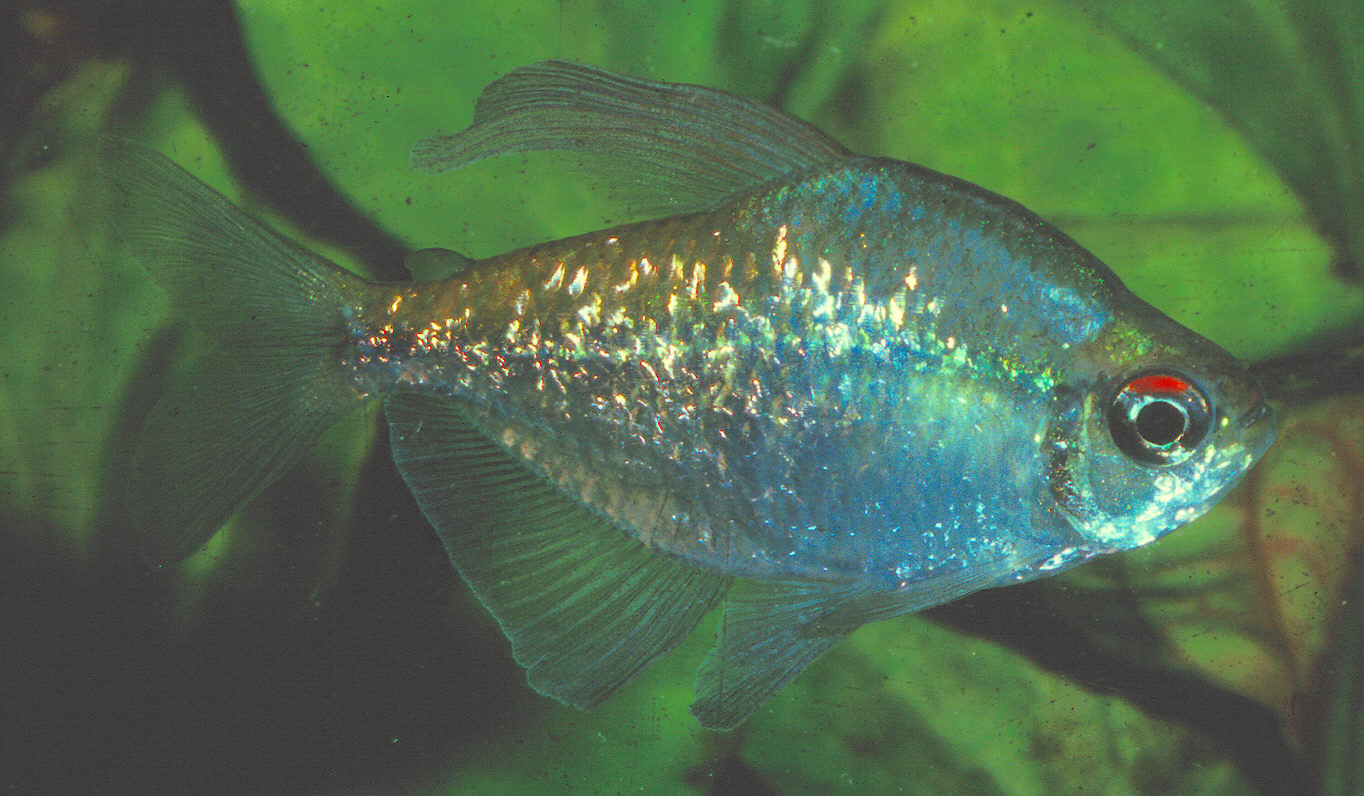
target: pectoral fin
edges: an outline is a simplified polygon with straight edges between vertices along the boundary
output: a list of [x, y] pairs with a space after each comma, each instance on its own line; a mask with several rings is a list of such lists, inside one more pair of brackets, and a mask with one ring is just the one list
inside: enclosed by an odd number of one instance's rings
[[737, 587], [726, 602], [714, 649], [707, 655], [698, 672], [696, 687], [697, 698], [690, 709], [704, 727], [720, 730], [732, 729], [750, 716], [796, 676], [856, 628], [852, 627], [831, 627], [820, 624], [820, 618], [842, 602], [859, 597], [855, 589], [840, 584], [773, 583], [746, 582]]
[[[736, 727], [827, 651], [860, 626], [942, 604], [972, 592], [998, 584], [1019, 567], [1020, 555], [1011, 554], [889, 591], [863, 581], [807, 581], [741, 582], [727, 596], [716, 643], [697, 673], [696, 700], [690, 709], [704, 727], [721, 730]], [[1041, 553], [1030, 550], [1023, 558]]]

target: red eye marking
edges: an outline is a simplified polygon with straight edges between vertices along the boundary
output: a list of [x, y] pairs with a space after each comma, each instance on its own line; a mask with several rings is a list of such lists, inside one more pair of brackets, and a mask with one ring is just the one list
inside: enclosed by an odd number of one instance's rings
[[1159, 374], [1155, 374], [1138, 378], [1127, 385], [1126, 391], [1139, 394], [1181, 394], [1191, 389], [1189, 383], [1175, 376]]

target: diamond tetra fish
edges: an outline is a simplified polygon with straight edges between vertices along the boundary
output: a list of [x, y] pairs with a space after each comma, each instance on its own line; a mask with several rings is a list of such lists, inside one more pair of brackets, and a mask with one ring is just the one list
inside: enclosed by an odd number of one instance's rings
[[439, 172], [507, 152], [541, 149], [587, 150], [611, 159], [614, 176], [654, 188], [678, 213], [465, 263], [454, 278], [418, 284], [371, 284], [284, 239], [160, 156], [126, 143], [106, 142], [103, 154], [129, 244], [178, 307], [215, 345], [190, 378], [163, 396], [140, 437], [130, 498], [150, 561], [169, 562], [200, 547], [230, 513], [293, 463], [329, 424], [360, 401], [382, 399], [396, 464], [465, 580], [500, 623], [535, 690], [577, 707], [593, 706], [677, 644], [716, 603], [725, 602], [715, 647], [700, 667], [694, 712], [706, 727], [732, 728], [858, 625], [942, 603], [973, 591], [1043, 577], [1094, 556], [1139, 547], [1200, 515], [1231, 488], [1272, 442], [1275, 423], [1259, 386], [1227, 353], [1143, 303], [1088, 251], [1023, 207], [971, 184], [908, 163], [854, 155], [806, 123], [714, 89], [642, 81], [552, 61], [515, 70], [483, 91], [472, 126], [452, 137], [423, 140], [413, 151], [416, 168]]

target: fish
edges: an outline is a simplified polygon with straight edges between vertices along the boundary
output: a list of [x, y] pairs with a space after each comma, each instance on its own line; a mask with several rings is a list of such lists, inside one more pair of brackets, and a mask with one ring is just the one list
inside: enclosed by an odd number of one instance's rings
[[655, 217], [475, 260], [441, 248], [413, 253], [413, 263], [438, 263], [447, 275], [423, 282], [369, 282], [261, 223], [162, 155], [127, 140], [103, 139], [99, 159], [119, 232], [182, 317], [203, 334], [207, 351], [150, 411], [129, 464], [125, 503], [146, 562], [166, 566], [200, 549], [230, 515], [300, 460], [327, 427], [360, 405], [381, 402], [394, 463], [463, 580], [500, 625], [533, 690], [579, 709], [594, 707], [680, 643], [717, 607], [715, 643], [698, 668], [692, 712], [707, 729], [733, 729], [856, 628], [987, 590], [1053, 575], [1094, 558], [1145, 546], [1202, 515], [1231, 489], [1274, 441], [1276, 420], [1260, 385], [1234, 357], [1137, 297], [1093, 254], [1022, 205], [965, 181], [904, 161], [854, 154], [812, 125], [765, 105], [705, 86], [646, 81], [571, 62], [548, 61], [517, 68], [485, 87], [468, 128], [414, 145], [412, 167], [434, 175], [514, 152], [564, 150]]

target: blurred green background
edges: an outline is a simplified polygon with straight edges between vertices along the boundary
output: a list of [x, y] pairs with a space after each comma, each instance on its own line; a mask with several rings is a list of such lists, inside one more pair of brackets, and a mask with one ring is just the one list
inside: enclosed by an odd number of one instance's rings
[[[1364, 584], [1358, 563], [1364, 524], [1364, 369], [1361, 364], [1361, 114], [1364, 110], [1364, 9], [1351, 2], [815, 1], [730, 0], [326, 3], [17, 1], [0, 9], [0, 58], [6, 114], [0, 125], [0, 708], [0, 785], [14, 792], [853, 793], [1357, 793], [1364, 789]], [[371, 412], [343, 422], [305, 464], [243, 511], [204, 551], [176, 569], [150, 572], [135, 561], [111, 493], [140, 420], [174, 371], [183, 334], [145, 274], [115, 245], [99, 211], [92, 148], [102, 131], [142, 139], [309, 245], [363, 273], [397, 279], [404, 249], [443, 246], [479, 256], [632, 218], [547, 156], [509, 157], [436, 178], [408, 171], [407, 150], [418, 137], [462, 128], [483, 85], [514, 67], [548, 57], [575, 59], [648, 78], [708, 84], [769, 102], [813, 122], [855, 150], [912, 160], [1004, 193], [1052, 219], [1106, 261], [1140, 296], [1254, 364], [1281, 409], [1281, 441], [1239, 490], [1210, 515], [1152, 547], [1039, 583], [976, 594], [947, 607], [861, 629], [734, 733], [703, 732], [686, 711], [709, 626], [598, 710], [582, 714], [531, 693], [494, 624], [466, 592], [393, 470]]]

